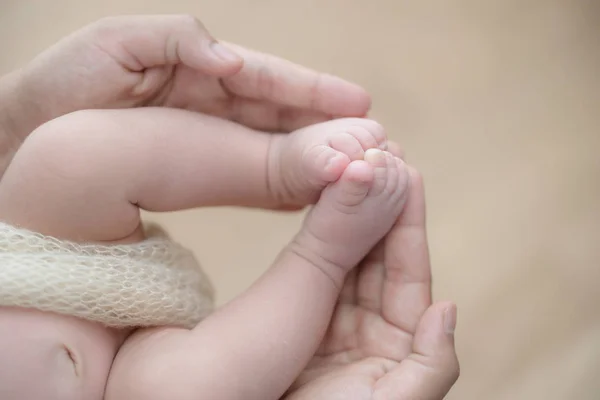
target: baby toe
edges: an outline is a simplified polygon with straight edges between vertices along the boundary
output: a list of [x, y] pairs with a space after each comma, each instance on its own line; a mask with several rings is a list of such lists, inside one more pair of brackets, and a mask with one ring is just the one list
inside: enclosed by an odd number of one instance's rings
[[387, 148], [387, 139], [383, 133], [383, 129], [376, 129], [363, 126], [359, 125], [352, 125], [347, 128], [346, 132], [353, 136], [361, 145], [365, 151], [371, 148], [376, 148], [384, 150], [388, 149]]
[[331, 131], [347, 132], [356, 137], [362, 145], [364, 150], [371, 148], [379, 148], [383, 150], [387, 150], [387, 136], [385, 130], [381, 124], [373, 120], [365, 118], [341, 118], [336, 120], [330, 121], [327, 127]]
[[338, 181], [329, 188], [333, 197], [333, 201], [340, 207], [335, 207], [339, 210], [344, 211], [352, 210], [357, 205], [364, 201], [367, 196], [375, 178], [373, 167], [368, 163], [364, 161], [355, 161], [349, 164]]
[[365, 152], [364, 160], [374, 168], [374, 182], [371, 189], [371, 193], [374, 195], [379, 195], [385, 190], [389, 180], [388, 173], [388, 165], [389, 153], [383, 151], [378, 149], [370, 149]]
[[395, 186], [393, 188], [393, 192], [396, 198], [404, 202], [407, 198], [410, 178], [410, 172], [409, 168], [405, 162], [401, 159], [397, 157], [394, 157], [396, 174], [395, 182]]
[[306, 155], [303, 160], [303, 165], [306, 176], [306, 180], [315, 184], [322, 185], [336, 181], [341, 175], [350, 162], [349, 156], [339, 152], [328, 146], [323, 145], [313, 147]]
[[363, 147], [359, 141], [354, 136], [349, 133], [345, 132], [341, 132], [330, 135], [329, 142], [330, 147], [346, 155], [353, 161], [358, 160], [362, 160], [364, 156], [364, 152]]
[[382, 150], [387, 150], [388, 146], [388, 140], [384, 129], [382, 125], [372, 120], [365, 119], [354, 125], [349, 127], [348, 132], [357, 138], [363, 146], [364, 150], [371, 148], [378, 148]]

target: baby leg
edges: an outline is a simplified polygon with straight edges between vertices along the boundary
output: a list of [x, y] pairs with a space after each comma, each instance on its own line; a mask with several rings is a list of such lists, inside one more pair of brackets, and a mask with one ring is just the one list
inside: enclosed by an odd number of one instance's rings
[[366, 151], [365, 161], [354, 161], [347, 167], [338, 181], [326, 188], [320, 200], [306, 219], [303, 229], [278, 258], [270, 270], [245, 293], [210, 316], [191, 331], [165, 328], [142, 331], [130, 338], [116, 358], [107, 389], [107, 400], [130, 399], [157, 400], [171, 398], [190, 400], [209, 393], [211, 399], [235, 399], [254, 400], [277, 399], [283, 394], [315, 352], [326, 330], [345, 276], [389, 230], [402, 210], [408, 185], [408, 170], [399, 159], [379, 150]]
[[362, 159], [365, 149], [387, 146], [384, 130], [374, 121], [362, 119], [342, 119], [308, 127], [286, 135], [267, 134], [254, 131], [237, 124], [192, 112], [161, 108], [146, 108], [130, 110], [97, 110], [76, 112], [47, 123], [30, 135], [15, 157], [0, 184], [0, 220], [46, 234], [77, 241], [128, 241], [141, 239], [139, 208], [151, 211], [170, 211], [203, 206], [234, 205], [274, 208], [286, 205], [304, 205], [314, 202], [327, 184], [336, 180], [351, 160]]
[[[18, 153], [0, 185], [0, 218], [7, 222], [54, 236], [79, 241], [130, 241], [139, 239], [139, 207], [155, 211], [165, 211], [207, 205], [229, 204], [266, 205], [272, 200], [273, 186], [266, 163], [269, 158], [272, 136], [258, 133], [215, 119], [175, 110], [144, 109], [123, 111], [90, 111], [75, 113], [46, 125], [33, 134]], [[305, 239], [313, 237], [311, 232], [299, 236], [289, 250], [283, 253], [273, 269], [246, 294], [190, 332], [167, 328], [167, 332], [180, 332], [173, 335], [158, 335], [174, 348], [153, 358], [150, 350], [140, 362], [130, 357], [135, 341], [125, 348], [117, 360], [107, 395], [125, 381], [125, 398], [130, 398], [132, 387], [123, 377], [154, 367], [152, 373], [163, 371], [170, 361], [194, 368], [194, 376], [162, 374], [151, 382], [164, 383], [168, 399], [176, 387], [194, 397], [199, 393], [222, 393], [225, 398], [239, 393], [262, 399], [285, 389], [310, 356], [325, 330], [337, 293], [336, 283], [343, 279], [343, 268], [328, 270], [318, 255], [321, 250]], [[313, 168], [296, 187], [299, 192], [313, 193], [335, 177], [329, 170], [323, 180], [319, 168]], [[233, 376], [248, 376], [236, 386], [214, 378], [209, 374], [198, 376], [198, 371], [210, 371], [216, 359], [220, 368], [230, 370]], [[248, 326], [248, 339], [255, 346], [248, 346], [244, 338], [228, 338], [226, 334], [239, 333], [239, 326]], [[256, 326], [256, 312], [260, 309], [267, 318], [261, 326]], [[309, 149], [310, 141], [298, 141], [291, 149]], [[163, 361], [163, 354], [172, 357], [190, 355], [194, 360], [170, 358], [157, 364], [153, 360]], [[351, 149], [335, 150], [333, 140], [330, 148], [354, 159]], [[127, 365], [128, 360], [137, 365], [123, 373], [122, 365]], [[271, 350], [282, 356], [278, 359], [266, 356]]]
[[[64, 239], [81, 242], [102, 242], [135, 241], [141, 239], [139, 207], [160, 211], [223, 202], [262, 202], [266, 192], [265, 163], [270, 135], [260, 134], [216, 119], [182, 111], [145, 109], [128, 111], [89, 111], [75, 113], [55, 120], [37, 129], [24, 143], [0, 182], [0, 220], [17, 226]], [[10, 400], [45, 398], [49, 400], [102, 399], [110, 366], [124, 334], [86, 320], [32, 310], [0, 307], [0, 356], [12, 361], [0, 369], [0, 398]], [[37, 385], [29, 385], [32, 378]]]
[[267, 205], [271, 200], [267, 187], [266, 171], [267, 155], [272, 135], [255, 132], [234, 123], [187, 111], [159, 108], [145, 108], [130, 110], [99, 110], [78, 112], [62, 117], [42, 126], [27, 139], [15, 157], [0, 184], [0, 220], [42, 233], [66, 239], [86, 242], [129, 241], [141, 239], [139, 208], [151, 211], [170, 211], [202, 206], [223, 205]]

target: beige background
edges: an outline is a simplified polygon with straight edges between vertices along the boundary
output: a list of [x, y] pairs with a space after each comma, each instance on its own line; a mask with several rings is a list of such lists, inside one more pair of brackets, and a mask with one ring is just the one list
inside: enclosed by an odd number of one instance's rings
[[[436, 297], [454, 299], [459, 305], [458, 347], [463, 374], [448, 399], [545, 399], [600, 399], [600, 156], [600, 1], [519, 0], [414, 2], [396, 0], [150, 0], [55, 1], [47, 0], [0, 0], [0, 72], [20, 65], [65, 34], [101, 16], [126, 13], [186, 12], [198, 15], [218, 37], [276, 54], [312, 67], [335, 73], [364, 85], [375, 97], [373, 116], [385, 124], [390, 135], [404, 144], [410, 161], [420, 168], [426, 178]], [[219, 286], [221, 303], [231, 298], [258, 276], [299, 226], [301, 215], [286, 216], [261, 212], [211, 209], [161, 216], [176, 238], [194, 248]]]

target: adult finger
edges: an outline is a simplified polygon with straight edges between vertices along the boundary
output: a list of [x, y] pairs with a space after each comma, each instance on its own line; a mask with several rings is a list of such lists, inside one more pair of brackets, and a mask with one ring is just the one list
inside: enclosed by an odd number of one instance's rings
[[433, 305], [426, 311], [419, 323], [413, 342], [413, 352], [409, 357], [402, 361], [398, 367], [392, 371], [381, 380], [380, 386], [384, 392], [382, 399], [397, 400], [421, 399], [428, 400], [442, 400], [450, 390], [457, 380], [460, 374], [460, 368], [454, 342], [454, 333], [456, 322], [456, 306], [448, 302], [442, 302]]
[[107, 17], [96, 22], [84, 29], [94, 36], [93, 43], [111, 56], [125, 68], [132, 71], [142, 71], [149, 68], [160, 66], [182, 64], [212, 76], [219, 77], [229, 76], [239, 71], [243, 64], [243, 59], [233, 51], [217, 41], [197, 18], [187, 15], [142, 15], [138, 16], [127, 16]]
[[278, 104], [236, 96], [232, 98], [225, 117], [229, 119], [242, 124], [251, 128], [271, 132], [290, 132], [311, 125], [331, 120], [332, 116], [316, 111], [291, 107], [282, 106]]
[[396, 223], [386, 238], [385, 255], [384, 261], [386, 272], [386, 278], [383, 289], [382, 315], [389, 322], [408, 333], [414, 333], [418, 323], [425, 310], [431, 305], [431, 274], [426, 229], [424, 184], [421, 175], [413, 168], [409, 166], [410, 180], [409, 192], [407, 202], [403, 211]]
[[385, 242], [381, 240], [371, 251], [358, 267], [358, 272], [356, 290], [356, 301], [359, 306], [372, 312], [377, 313], [381, 312], [382, 302], [382, 290], [384, 286], [385, 278], [384, 256], [385, 252], [384, 246]]
[[371, 105], [371, 99], [368, 93], [359, 86], [332, 75], [318, 72], [295, 64], [286, 60], [231, 44], [226, 45], [245, 60], [243, 67], [237, 74], [222, 80], [225, 88], [234, 94], [253, 99], [264, 100], [285, 106], [306, 109], [340, 117], [362, 117], [366, 115]]

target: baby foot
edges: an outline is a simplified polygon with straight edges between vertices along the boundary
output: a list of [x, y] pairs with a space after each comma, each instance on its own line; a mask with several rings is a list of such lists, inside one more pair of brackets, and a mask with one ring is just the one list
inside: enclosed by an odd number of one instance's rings
[[406, 200], [409, 178], [407, 166], [403, 161], [387, 152], [376, 149], [370, 149], [365, 152], [364, 161], [354, 161], [349, 164], [338, 181], [330, 185], [324, 190], [320, 199], [305, 219], [303, 228], [295, 240], [295, 251], [314, 263], [329, 274], [343, 275], [358, 264], [377, 243], [389, 232], [402, 210]]
[[269, 156], [269, 164], [268, 173], [271, 192], [277, 203], [281, 205], [301, 205], [312, 204], [317, 201], [323, 189], [330, 183], [338, 180], [348, 165], [353, 161], [363, 159], [365, 151], [372, 148], [387, 149], [386, 135], [381, 125], [372, 120], [355, 118], [345, 118], [314, 125], [295, 131], [288, 135], [282, 135], [274, 137]]

